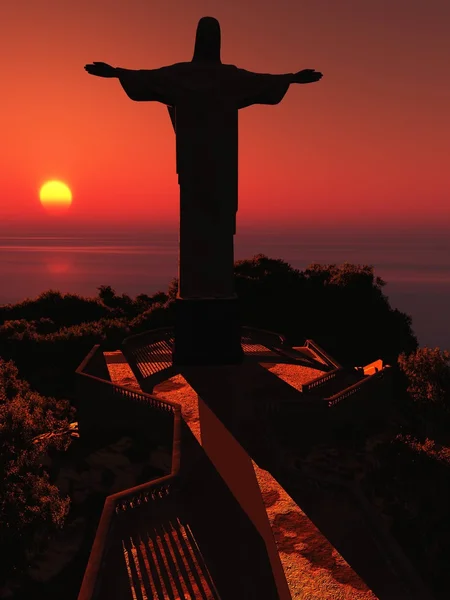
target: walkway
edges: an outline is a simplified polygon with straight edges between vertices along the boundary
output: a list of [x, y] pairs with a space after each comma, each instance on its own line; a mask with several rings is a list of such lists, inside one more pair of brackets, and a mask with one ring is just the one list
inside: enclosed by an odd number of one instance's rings
[[[154, 389], [153, 397], [180, 404], [188, 442], [183, 441], [182, 476], [177, 487], [161, 505], [161, 512], [139, 508], [117, 519], [107, 560], [102, 569], [100, 600], [112, 597], [137, 600], [171, 600], [229, 598], [246, 600], [278, 598], [266, 549], [259, 535], [202, 448], [202, 434], [214, 435], [213, 421], [207, 415], [209, 410], [256, 460], [253, 451], [267, 431], [255, 429], [254, 404], [284, 398], [295, 403], [305, 397], [300, 391], [302, 384], [334, 368], [324, 356], [310, 348], [287, 350], [255, 341], [249, 335], [243, 342], [246, 357], [243, 366], [182, 368], [182, 374], [171, 373], [170, 333], [165, 334], [165, 348], [158, 347], [154, 332], [149, 332], [146, 354], [142, 354], [138, 344], [133, 348], [134, 374], [143, 388]], [[341, 508], [345, 497], [330, 514], [330, 497], [338, 499], [341, 491], [328, 492], [301, 476], [287, 478], [285, 468], [279, 470], [273, 457], [270, 461], [272, 474], [253, 461], [253, 467], [292, 598], [298, 600], [399, 600], [417, 598], [423, 600], [429, 596], [403, 583], [381, 547], [376, 534], [359, 513], [360, 507], [349, 502], [347, 512]], [[116, 366], [121, 368], [123, 377], [134, 380], [124, 363], [109, 363], [109, 369], [114, 383], [120, 383], [114, 374]], [[161, 369], [149, 373], [146, 363], [154, 361]], [[369, 589], [360, 576], [372, 585], [378, 596]], [[340, 549], [352, 565], [345, 561], [336, 549]], [[210, 436], [208, 453], [213, 449]], [[266, 438], [266, 446], [273, 442]], [[130, 356], [130, 345], [125, 352]]]
[[[272, 529], [291, 594], [293, 600], [377, 600], [376, 597], [296, 503], [267, 471], [252, 463], [261, 491], [262, 497]], [[176, 375], [156, 386], [153, 393], [154, 397], [181, 404], [183, 417], [194, 437], [201, 443], [201, 433], [197, 394], [182, 375]], [[289, 382], [305, 383], [324, 372], [308, 366], [266, 362], [268, 354], [266, 349], [262, 364], [266, 369]], [[139, 385], [133, 375], [123, 355], [119, 351], [115, 353], [105, 353], [112, 379], [118, 384], [124, 384], [139, 389]], [[238, 548], [245, 547], [244, 537], [241, 533], [238, 538]], [[206, 491], [207, 504], [205, 514], [210, 512], [212, 503]], [[210, 527], [208, 520], [202, 519], [206, 530]], [[315, 358], [311, 356], [311, 364], [315, 364]], [[246, 596], [236, 595], [237, 600]], [[254, 344], [252, 350], [257, 350]]]

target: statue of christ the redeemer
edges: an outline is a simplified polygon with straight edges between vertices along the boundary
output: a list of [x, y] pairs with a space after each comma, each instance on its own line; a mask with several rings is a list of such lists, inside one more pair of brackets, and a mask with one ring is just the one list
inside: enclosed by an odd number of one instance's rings
[[256, 104], [275, 105], [282, 100], [291, 83], [309, 83], [318, 81], [323, 75], [312, 69], [306, 69], [294, 74], [258, 74], [221, 62], [220, 53], [221, 39], [220, 24], [213, 17], [203, 17], [198, 23], [193, 61], [178, 63], [157, 69], [139, 70], [116, 68], [101, 62], [85, 65], [86, 71], [94, 76], [118, 78], [128, 97], [136, 101], [157, 101], [167, 105], [176, 136], [176, 161], [180, 193], [179, 284], [176, 311], [174, 361], [180, 364], [225, 364], [241, 362], [242, 354], [234, 280], [233, 237], [236, 231], [236, 214], [238, 206], [238, 110]]

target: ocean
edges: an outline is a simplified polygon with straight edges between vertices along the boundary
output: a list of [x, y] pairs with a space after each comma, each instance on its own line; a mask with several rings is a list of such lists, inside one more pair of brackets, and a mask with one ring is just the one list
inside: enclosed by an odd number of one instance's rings
[[[383, 292], [388, 296], [392, 306], [410, 315], [420, 345], [450, 350], [450, 238], [445, 232], [389, 231], [381, 232], [353, 230], [311, 231], [278, 231], [261, 229], [242, 231], [235, 236], [235, 260], [249, 258], [261, 252], [272, 258], [281, 258], [296, 268], [303, 269], [311, 263], [341, 263], [372, 264], [376, 274], [387, 282]], [[0, 233], [0, 304], [15, 303], [27, 298], [32, 298], [49, 289], [55, 289], [87, 296], [96, 296], [99, 285], [110, 285], [118, 294], [127, 293], [133, 297], [140, 293], [151, 294], [159, 290], [166, 291], [170, 282], [177, 274], [177, 231], [109, 230], [98, 231], [92, 229], [68, 231], [62, 233], [35, 231], [17, 234], [14, 230]]]

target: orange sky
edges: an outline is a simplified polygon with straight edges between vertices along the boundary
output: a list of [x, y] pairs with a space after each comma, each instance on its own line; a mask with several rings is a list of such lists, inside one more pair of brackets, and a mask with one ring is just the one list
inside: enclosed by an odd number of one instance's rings
[[116, 222], [176, 223], [178, 218], [178, 188], [175, 170], [175, 138], [165, 106], [155, 103], [135, 103], [128, 99], [117, 80], [93, 78], [83, 70], [84, 64], [96, 60], [127, 68], [153, 68], [191, 59], [196, 25], [202, 15], [216, 16], [222, 25], [222, 60], [254, 71], [280, 73], [312, 67], [325, 73], [322, 82], [306, 86], [292, 85], [280, 105], [251, 107], [240, 112], [240, 191], [238, 225], [277, 223], [281, 226], [397, 222], [406, 219], [408, 224], [450, 225], [450, 79], [447, 71], [450, 60], [450, 2], [446, 0], [227, 0], [216, 1], [80, 0], [15, 0], [2, 7], [0, 194], [0, 219], [48, 220], [38, 202], [38, 188], [47, 179], [58, 178], [68, 183], [73, 191], [74, 203], [64, 219], [73, 222], [98, 220], [101, 214]]

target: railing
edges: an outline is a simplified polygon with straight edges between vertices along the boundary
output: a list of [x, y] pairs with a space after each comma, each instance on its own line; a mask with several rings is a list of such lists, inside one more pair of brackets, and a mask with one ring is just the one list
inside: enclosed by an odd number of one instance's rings
[[76, 372], [101, 378], [102, 380], [111, 381], [111, 379], [104, 355], [99, 344], [96, 344], [86, 356], [79, 366]]
[[[108, 408], [119, 415], [127, 415], [126, 406], [130, 404], [149, 411], [155, 410], [173, 416], [173, 440], [171, 473], [165, 476], [111, 495], [106, 498], [79, 594], [77, 600], [96, 600], [100, 589], [102, 575], [111, 576], [103, 570], [113, 537], [114, 529], [120, 516], [132, 509], [150, 505], [155, 502], [162, 502], [176, 491], [180, 475], [181, 429], [181, 408], [179, 404], [160, 400], [149, 394], [138, 392], [125, 386], [116, 385], [111, 382], [107, 366], [99, 345], [95, 345], [76, 371], [81, 392], [85, 396], [82, 400], [80, 408], [85, 415], [87, 424], [91, 414], [91, 424], [107, 415]], [[173, 328], [161, 328], [126, 338], [124, 343], [130, 350], [139, 345], [170, 338], [173, 334]], [[247, 333], [256, 340], [260, 339], [276, 346], [285, 344], [285, 337], [271, 332], [243, 326], [243, 334]], [[309, 339], [306, 344], [336, 368], [341, 367], [313, 342]], [[103, 401], [107, 403], [98, 410], [99, 403]], [[81, 432], [84, 426], [80, 423]], [[111, 402], [112, 398], [119, 402]]]
[[[151, 393], [155, 385], [165, 378], [168, 371], [175, 375], [175, 368], [172, 363], [172, 356], [167, 357], [167, 348], [163, 347], [165, 342], [169, 347], [169, 353], [172, 344], [174, 333], [173, 327], [165, 327], [152, 330], [131, 336], [125, 339], [122, 344], [124, 354], [134, 375], [142, 388]], [[148, 349], [152, 346], [156, 348]]]
[[[173, 414], [174, 419], [171, 474], [108, 496], [106, 499], [78, 597], [78, 600], [94, 600], [97, 596], [100, 588], [102, 571], [112, 539], [112, 536], [118, 515], [129, 509], [133, 509], [159, 501], [163, 501], [174, 491], [179, 475], [180, 467], [181, 423], [181, 408], [179, 404], [157, 399], [148, 394], [138, 392], [124, 386], [119, 386], [95, 376], [84, 371], [89, 368], [89, 361], [99, 353], [99, 346], [95, 346], [81, 364], [76, 371], [79, 378], [88, 385], [81, 389], [92, 390], [89, 394], [90, 401], [94, 402], [105, 396], [113, 396], [149, 409], [156, 409]], [[95, 398], [91, 392], [95, 392]]]
[[164, 499], [172, 492], [174, 487], [172, 475], [167, 475], [165, 480], [160, 478], [150, 484], [148, 483], [125, 490], [119, 495], [114, 495], [115, 503], [115, 510], [116, 514], [141, 506]]
[[77, 600], [93, 600], [97, 597], [100, 590], [102, 575], [111, 576], [111, 574], [102, 572], [107, 558], [107, 554], [112, 542], [117, 516], [120, 512], [156, 501], [165, 499], [173, 489], [177, 474], [173, 472], [171, 474], [148, 483], [111, 495], [106, 498], [94, 541]]
[[329, 381], [335, 379], [339, 374], [343, 373], [342, 368], [337, 368], [333, 370], [325, 373], [305, 384], [302, 384], [302, 391], [306, 393], [316, 389], [320, 387]]
[[[147, 417], [148, 410], [154, 409], [161, 415], [173, 416], [176, 409], [169, 403], [148, 394], [137, 392], [133, 389], [125, 386], [120, 386], [91, 375], [77, 372], [77, 409], [80, 434], [85, 435], [87, 431], [95, 431], [95, 427], [101, 427], [106, 422], [111, 428], [113, 424], [118, 427], [135, 424], [139, 427], [145, 426], [144, 422]], [[162, 431], [167, 431], [164, 423]]]
[[337, 369], [341, 367], [341, 365], [327, 353], [316, 343], [310, 339], [306, 339], [305, 342], [305, 347], [310, 349], [322, 358], [328, 365], [333, 367]]
[[[286, 337], [280, 334], [266, 330], [244, 326], [241, 327], [242, 335], [242, 346], [247, 357], [253, 355], [258, 361], [263, 358], [271, 362], [275, 362], [293, 364], [305, 364], [305, 356], [293, 349], [287, 341]], [[250, 339], [250, 344], [245, 340]], [[248, 346], [253, 346], [252, 351]]]
[[388, 365], [383, 370], [376, 373], [358, 381], [356, 383], [342, 391], [332, 396], [327, 399], [328, 405], [330, 407], [334, 406], [351, 396], [355, 396], [355, 394], [362, 395], [367, 395], [368, 391], [379, 385], [379, 383], [385, 376], [386, 370], [391, 368]]
[[154, 329], [130, 336], [126, 338], [123, 342], [123, 346], [128, 346], [132, 349], [148, 345], [156, 341], [167, 340], [173, 337], [174, 333], [174, 327], [163, 327], [161, 328]]
[[138, 392], [133, 389], [123, 386], [112, 384], [112, 392], [113, 396], [118, 396], [143, 406], [154, 408], [168, 412], [175, 413], [175, 406], [171, 403], [142, 392]]
[[245, 326], [241, 327], [242, 336], [246, 338], [246, 333], [253, 340], [260, 343], [267, 342], [269, 346], [282, 347], [286, 345], [286, 338], [281, 334], [262, 329], [251, 327]]

